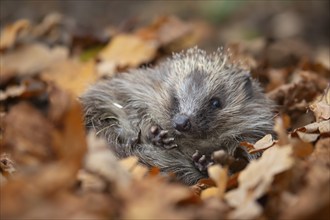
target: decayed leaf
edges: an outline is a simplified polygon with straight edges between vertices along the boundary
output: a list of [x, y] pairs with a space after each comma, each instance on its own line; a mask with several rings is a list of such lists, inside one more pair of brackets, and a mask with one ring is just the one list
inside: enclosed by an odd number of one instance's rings
[[28, 20], [22, 19], [23, 20], [19, 20], [12, 24], [5, 27], [4, 30], [2, 30], [0, 38], [0, 51], [7, 49], [13, 46], [14, 45], [19, 34], [22, 30], [26, 30], [30, 26], [30, 22]]
[[[99, 59], [101, 60], [100, 65], [107, 65], [112, 68], [107, 72], [99, 74], [104, 75], [112, 75], [114, 69], [121, 69], [131, 67], [137, 67], [144, 63], [150, 62], [155, 56], [157, 51], [158, 45], [155, 41], [149, 40], [144, 40], [138, 36], [126, 34], [122, 34], [114, 37], [106, 47], [101, 51], [99, 55]], [[103, 72], [106, 69], [102, 68]]]
[[225, 198], [228, 203], [236, 209], [228, 215], [233, 218], [246, 218], [247, 215], [250, 218], [254, 218], [261, 214], [262, 210], [256, 201], [259, 198], [267, 192], [276, 174], [278, 174], [289, 169], [293, 164], [293, 159], [291, 156], [292, 150], [291, 146], [287, 145], [283, 146], [279, 146], [275, 145], [275, 146], [265, 151], [263, 155], [260, 159], [255, 161], [251, 161], [249, 165], [240, 174], [238, 178], [239, 183], [239, 187], [225, 194]]

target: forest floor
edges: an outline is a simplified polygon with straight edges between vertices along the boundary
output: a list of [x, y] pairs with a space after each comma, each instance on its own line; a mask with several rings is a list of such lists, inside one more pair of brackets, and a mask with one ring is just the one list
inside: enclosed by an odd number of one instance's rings
[[[258, 36], [248, 40], [240, 39], [241, 33], [234, 28], [218, 30], [207, 23], [200, 21], [184, 21], [174, 16], [159, 17], [149, 24], [136, 27], [129, 22], [124, 25], [109, 27], [94, 31], [77, 26], [71, 19], [56, 13], [47, 15], [41, 22], [21, 19], [5, 26], [1, 33], [0, 44], [0, 189], [0, 219], [72, 218], [85, 219], [327, 219], [330, 215], [330, 93], [329, 47], [322, 44], [309, 44], [300, 38], [281, 35], [285, 30], [272, 33], [275, 37]], [[158, 167], [149, 169], [138, 163], [137, 157], [116, 160], [104, 141], [85, 131], [82, 110], [78, 97], [94, 82], [113, 76], [129, 69], [158, 64], [173, 53], [197, 45], [211, 52], [218, 42], [225, 42], [225, 47], [230, 49], [232, 58], [251, 70], [252, 76], [260, 81], [268, 97], [277, 104], [274, 130], [278, 137], [275, 141], [268, 135], [256, 143], [241, 143], [250, 153], [263, 152], [263, 157], [252, 162], [243, 170], [233, 175], [228, 175], [228, 167], [217, 164], [208, 169], [210, 178], [201, 180], [193, 186], [186, 186], [160, 174]], [[297, 25], [293, 19], [291, 24]]]

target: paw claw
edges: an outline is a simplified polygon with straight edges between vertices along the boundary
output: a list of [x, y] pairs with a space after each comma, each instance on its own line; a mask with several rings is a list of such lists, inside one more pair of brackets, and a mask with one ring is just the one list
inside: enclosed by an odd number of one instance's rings
[[197, 149], [194, 154], [193, 153], [192, 158], [196, 168], [201, 172], [206, 172], [208, 167], [214, 164], [214, 163], [211, 159], [211, 161], [205, 156], [207, 155], [201, 155]]
[[165, 144], [169, 144], [174, 141], [174, 138], [166, 138], [168, 139], [164, 139], [163, 142]]
[[175, 144], [173, 144], [174, 139], [175, 140], [173, 137], [168, 137], [168, 130], [163, 130], [158, 126], [155, 125], [150, 128], [151, 138], [151, 143], [157, 146], [161, 146], [165, 148], [166, 149], [170, 149], [175, 148], [178, 146]]
[[164, 130], [160, 131], [159, 135], [161, 138], [165, 137], [168, 133], [168, 131], [167, 130]]
[[204, 155], [202, 155], [198, 161], [201, 165], [205, 165], [206, 161], [206, 156]]
[[150, 132], [153, 134], [157, 134], [159, 132], [159, 128], [157, 126], [153, 126], [150, 128]]
[[192, 154], [193, 161], [198, 162], [198, 161], [200, 157], [199, 151], [197, 149], [193, 155]]
[[168, 147], [164, 146], [168, 149], [171, 149], [179, 147], [176, 145], [178, 144], [173, 144]]

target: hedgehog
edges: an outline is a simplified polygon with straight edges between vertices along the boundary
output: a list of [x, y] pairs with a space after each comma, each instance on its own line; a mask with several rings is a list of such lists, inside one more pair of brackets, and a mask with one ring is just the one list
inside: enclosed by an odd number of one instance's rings
[[250, 72], [232, 61], [227, 53], [222, 48], [210, 54], [196, 47], [183, 52], [173, 54], [173, 56], [153, 68], [147, 67], [131, 70], [117, 75], [109, 79], [104, 79], [91, 86], [82, 96], [81, 100], [84, 110], [86, 128], [90, 131], [95, 131], [98, 136], [105, 138], [110, 148], [118, 158], [124, 158], [130, 156], [138, 156], [139, 162], [149, 167], [158, 167], [162, 173], [174, 173], [177, 179], [186, 184], [190, 185], [207, 176], [206, 167], [213, 163], [212, 153], [221, 150], [233, 157], [247, 162], [257, 157], [247, 153], [246, 149], [240, 146], [240, 142], [245, 141], [253, 143], [267, 134], [272, 133], [273, 125], [273, 103], [265, 96], [260, 85], [256, 80], [251, 78]]

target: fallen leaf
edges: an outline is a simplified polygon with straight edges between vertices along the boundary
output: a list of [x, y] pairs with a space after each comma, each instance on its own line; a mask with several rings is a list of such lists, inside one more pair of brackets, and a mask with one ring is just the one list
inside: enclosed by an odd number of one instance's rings
[[0, 91], [0, 101], [3, 101], [9, 98], [17, 97], [23, 94], [26, 89], [27, 88], [23, 85], [19, 85], [17, 86], [13, 86], [7, 87], [5, 91]]
[[321, 134], [324, 133], [330, 132], [330, 120], [324, 120], [326, 121], [319, 122], [319, 124], [318, 129]]
[[321, 100], [317, 99], [319, 98], [315, 99], [320, 101], [315, 102], [308, 107], [313, 111], [317, 121], [324, 120], [326, 120], [330, 118], [330, 86], [328, 86], [325, 90], [324, 94], [321, 96]]
[[73, 94], [78, 97], [85, 91], [88, 86], [95, 82], [98, 76], [97, 76], [95, 68], [95, 61], [90, 61], [86, 63], [83, 63], [77, 60], [67, 59], [56, 63], [50, 66], [41, 74], [41, 78], [46, 81], [51, 82], [55, 82], [56, 85], [61, 88], [72, 93]]
[[292, 152], [291, 146], [287, 145], [281, 146], [275, 145], [275, 146], [266, 150], [261, 158], [255, 161], [251, 161], [247, 167], [241, 172], [238, 178], [239, 186], [238, 188], [230, 191], [225, 194], [225, 199], [235, 210], [228, 215], [237, 218], [245, 218], [247, 215], [250, 218], [255, 218], [261, 214], [262, 209], [258, 204], [256, 200], [266, 193], [271, 185], [271, 184], [274, 179], [275, 175], [287, 170], [291, 168], [294, 162], [291, 156]]
[[4, 82], [14, 75], [18, 76], [27, 75], [31, 75], [36, 74], [48, 67], [63, 60], [67, 59], [68, 55], [68, 49], [63, 47], [55, 47], [51, 49], [44, 45], [39, 43], [33, 43], [35, 44], [23, 45], [14, 50], [7, 53], [2, 56], [0, 60], [0, 71], [1, 77], [0, 83]]
[[208, 196], [211, 196], [210, 191], [214, 192], [213, 196], [217, 196], [219, 198], [223, 198], [226, 189], [228, 178], [228, 168], [220, 166], [221, 165], [214, 165], [209, 167], [208, 168], [208, 173], [211, 179], [215, 182], [217, 191], [213, 190], [215, 189], [208, 188], [206, 193], [203, 191], [201, 196], [205, 198], [206, 195], [204, 194], [208, 194]]
[[220, 193], [218, 187], [211, 187], [209, 188], [208, 188], [202, 191], [200, 196], [202, 200], [203, 198], [203, 200], [213, 197], [219, 197]]
[[154, 23], [149, 26], [139, 29], [135, 34], [140, 37], [144, 39], [151, 40], [155, 40], [162, 46], [164, 46], [179, 40], [181, 38], [192, 32], [192, 25], [188, 23], [186, 23], [177, 18], [173, 16], [168, 17], [164, 16], [157, 19]]
[[39, 164], [45, 161], [54, 159], [54, 146], [52, 142], [52, 136], [54, 129], [51, 123], [47, 119], [47, 118], [31, 105], [26, 103], [20, 103], [12, 108], [5, 118], [5, 125], [3, 143], [11, 154], [17, 163], [21, 164], [25, 164], [25, 166]]
[[273, 138], [271, 134], [268, 134], [259, 140], [254, 144], [246, 142], [239, 143], [241, 144], [239, 145], [246, 147], [248, 152], [249, 153], [251, 154], [263, 151], [269, 148], [275, 144], [276, 142]]
[[276, 117], [275, 120], [274, 131], [277, 133], [278, 137], [278, 145], [285, 145], [289, 143], [289, 141], [287, 133], [285, 128], [284, 119], [283, 121], [282, 117]]
[[[149, 62], [154, 59], [158, 48], [158, 44], [154, 41], [146, 40], [134, 35], [125, 34], [121, 34], [114, 37], [106, 47], [100, 52], [98, 57], [101, 65], [104, 62], [111, 66], [111, 72], [114, 65], [115, 69], [121, 69], [131, 67], [129, 68], [137, 67], [142, 64]], [[105, 73], [100, 74], [105, 76]]]
[[0, 51], [11, 48], [15, 43], [20, 33], [21, 32], [28, 29], [30, 27], [30, 23], [28, 20], [22, 19], [23, 20], [19, 20], [14, 23], [7, 26], [2, 30], [0, 37]]
[[91, 132], [88, 136], [88, 151], [85, 157], [84, 167], [88, 172], [102, 176], [105, 180], [113, 185], [117, 191], [123, 192], [127, 190], [131, 182], [131, 177], [127, 171], [122, 167], [117, 159], [108, 147], [106, 141], [100, 138], [98, 138]]
[[303, 159], [308, 157], [309, 156], [313, 153], [314, 148], [312, 144], [303, 140], [301, 140], [297, 138], [293, 138], [289, 140], [292, 146], [293, 151], [293, 155], [296, 157]]
[[171, 185], [156, 178], [149, 178], [142, 181], [136, 182], [133, 187], [131, 187], [129, 192], [128, 199], [125, 204], [126, 208], [122, 218], [126, 219], [178, 219], [176, 218], [185, 219], [191, 219], [193, 215], [193, 211], [194, 207], [190, 207], [193, 205], [188, 204], [184, 205], [181, 202], [195, 196], [188, 188], [181, 185], [175, 184], [171, 184]]
[[[0, 156], [0, 172], [3, 177], [7, 177], [12, 175], [15, 171], [16, 173], [15, 163], [10, 157], [8, 154], [4, 153], [3, 152]], [[1, 183], [0, 181], [0, 185], [1, 187]]]
[[299, 131], [297, 131], [297, 134], [302, 141], [307, 142], [312, 142], [316, 141], [320, 134], [308, 133], [303, 132]]

